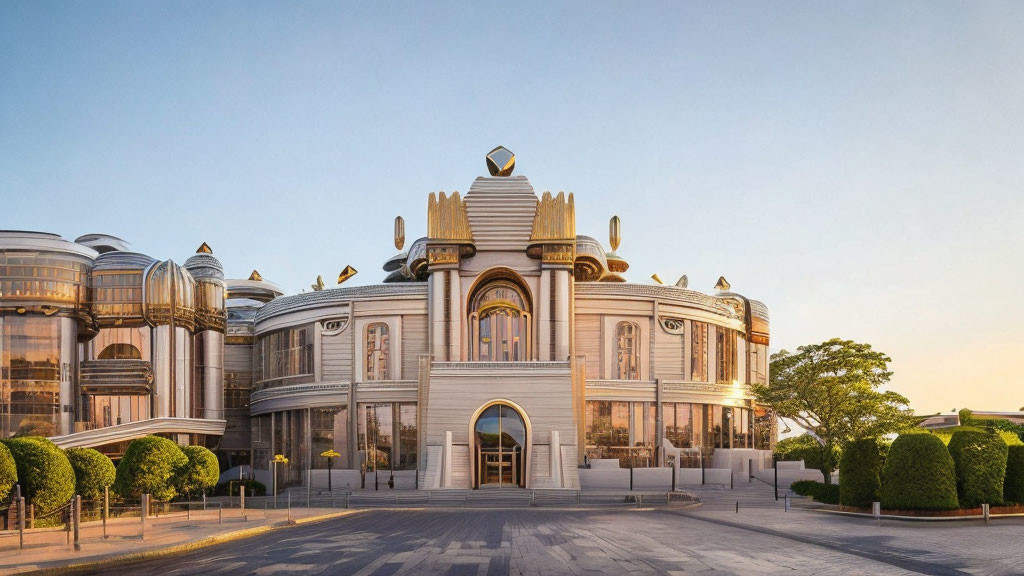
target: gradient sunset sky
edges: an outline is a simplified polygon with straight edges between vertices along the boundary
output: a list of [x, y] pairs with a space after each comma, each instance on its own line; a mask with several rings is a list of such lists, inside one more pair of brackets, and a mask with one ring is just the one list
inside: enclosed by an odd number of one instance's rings
[[892, 389], [907, 395], [919, 414], [958, 409], [1016, 410], [1024, 405], [1024, 307], [1020, 295], [1024, 272], [1024, 2], [955, 2], [493, 3], [394, 3], [70, 2], [8, 1], [0, 3], [0, 228], [51, 231], [70, 239], [91, 232], [113, 233], [154, 257], [182, 262], [206, 240], [232, 277], [246, 277], [254, 268], [292, 293], [307, 289], [319, 273], [330, 283], [347, 263], [361, 271], [350, 284], [379, 283], [392, 247], [392, 219], [402, 214], [410, 240], [424, 235], [428, 192], [465, 190], [485, 172], [484, 153], [500, 143], [518, 154], [516, 173], [528, 176], [536, 189], [576, 193], [577, 231], [607, 242], [607, 219], [619, 214], [630, 281], [649, 282], [653, 272], [671, 284], [685, 272], [692, 288], [710, 292], [720, 274], [740, 293], [766, 302], [771, 311], [773, 351], [838, 337], [868, 342], [893, 357]]

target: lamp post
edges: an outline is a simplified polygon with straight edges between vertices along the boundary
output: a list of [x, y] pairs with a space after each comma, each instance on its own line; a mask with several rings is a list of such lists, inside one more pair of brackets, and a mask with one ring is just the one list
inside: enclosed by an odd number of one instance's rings
[[270, 461], [273, 466], [273, 489], [275, 501], [275, 510], [277, 503], [277, 464], [287, 464], [289, 460], [284, 455], [280, 454], [276, 454], [272, 460]]
[[329, 492], [333, 492], [332, 485], [332, 476], [331, 472], [333, 459], [341, 456], [342, 455], [333, 449], [328, 450], [323, 452], [319, 455], [327, 459], [328, 479], [328, 484]]

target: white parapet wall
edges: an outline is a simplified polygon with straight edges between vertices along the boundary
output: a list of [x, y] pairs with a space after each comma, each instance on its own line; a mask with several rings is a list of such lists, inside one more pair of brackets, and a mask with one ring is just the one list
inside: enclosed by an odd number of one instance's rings
[[580, 486], [582, 490], [630, 490], [630, 469], [625, 469], [608, 467], [604, 468], [579, 469], [578, 471]]
[[632, 470], [633, 476], [633, 490], [672, 491], [672, 468], [663, 467], [661, 468], [636, 468]]

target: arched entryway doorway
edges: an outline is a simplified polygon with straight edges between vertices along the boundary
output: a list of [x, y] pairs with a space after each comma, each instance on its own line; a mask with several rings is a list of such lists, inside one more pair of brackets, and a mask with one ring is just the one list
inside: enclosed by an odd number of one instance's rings
[[473, 468], [474, 488], [526, 487], [528, 475], [528, 464], [527, 455], [530, 431], [528, 421], [518, 408], [507, 402], [496, 401], [484, 406], [477, 414], [472, 426], [473, 450]]

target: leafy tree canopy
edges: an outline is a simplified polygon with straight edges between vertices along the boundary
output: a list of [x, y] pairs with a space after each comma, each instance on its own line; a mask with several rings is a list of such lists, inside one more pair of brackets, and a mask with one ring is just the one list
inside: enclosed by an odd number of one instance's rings
[[4, 444], [0, 443], [0, 500], [5, 499], [18, 478], [16, 464], [10, 451]]
[[844, 446], [855, 439], [877, 437], [900, 431], [913, 425], [914, 419], [906, 398], [896, 392], [879, 390], [893, 374], [888, 369], [890, 358], [869, 345], [841, 339], [833, 339], [822, 343], [798, 347], [796, 354], [784, 350], [772, 355], [769, 385], [753, 385], [758, 402], [771, 407], [779, 417], [792, 420], [816, 437], [822, 448], [822, 469], [827, 483], [831, 481], [831, 474], [836, 468], [835, 448]]
[[189, 460], [180, 475], [178, 488], [181, 493], [192, 495], [200, 493], [217, 485], [220, 473], [219, 464], [215, 455], [207, 448], [195, 445], [181, 447], [182, 451]]
[[143, 494], [148, 493], [157, 501], [169, 500], [176, 496], [180, 475], [188, 463], [188, 459], [179, 447], [173, 442], [165, 438], [154, 436], [148, 436], [132, 440], [116, 469], [114, 491], [124, 498], [138, 498]]
[[106, 456], [94, 449], [88, 448], [69, 448], [65, 452], [75, 474], [76, 482], [76, 492], [86, 500], [97, 500], [103, 496], [104, 487], [113, 486], [115, 478], [115, 468], [111, 460]]
[[15, 437], [2, 440], [13, 456], [17, 469], [17, 478], [23, 489], [22, 494], [35, 504], [36, 515], [44, 514], [63, 506], [74, 496], [75, 486], [75, 478], [73, 469], [63, 451], [49, 440], [41, 437]]

